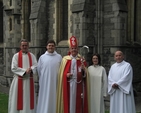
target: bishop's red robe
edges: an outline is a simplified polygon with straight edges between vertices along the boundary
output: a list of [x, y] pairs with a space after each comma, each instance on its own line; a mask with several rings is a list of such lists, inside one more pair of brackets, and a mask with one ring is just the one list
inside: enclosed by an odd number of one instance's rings
[[[71, 71], [70, 70], [72, 63], [72, 58], [69, 54], [68, 56], [65, 56], [62, 60], [59, 73], [58, 78], [57, 100], [57, 108], [56, 113], [73, 113], [71, 112], [70, 111], [70, 96], [71, 94], [70, 89], [71, 79], [67, 78], [67, 73]], [[79, 67], [81, 67], [81, 57], [79, 54], [77, 58], [76, 56], [76, 67], [77, 72], [76, 79], [77, 77], [75, 84], [76, 82], [76, 88], [73, 90], [76, 90], [76, 95], [73, 97], [76, 98], [74, 104], [75, 102], [75, 113], [89, 113], [89, 106], [88, 108], [89, 102], [88, 103], [89, 97], [89, 89], [88, 80], [87, 68], [86, 71], [86, 77], [84, 78], [82, 74], [84, 74], [80, 71]], [[86, 65], [86, 62], [83, 63]], [[82, 92], [83, 94], [83, 99], [82, 96]]]

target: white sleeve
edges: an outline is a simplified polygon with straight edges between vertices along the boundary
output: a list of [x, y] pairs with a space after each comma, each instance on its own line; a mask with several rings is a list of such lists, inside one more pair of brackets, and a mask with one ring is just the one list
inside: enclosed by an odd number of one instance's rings
[[132, 83], [133, 72], [132, 69], [131, 65], [127, 65], [127, 67], [126, 65], [123, 73], [123, 77], [116, 83], [119, 85], [119, 89], [123, 92], [127, 94], [131, 93], [130, 92], [131, 87]]
[[23, 76], [26, 70], [26, 69], [18, 67], [18, 53], [16, 53], [13, 57], [12, 59], [11, 70], [13, 73], [19, 76]]

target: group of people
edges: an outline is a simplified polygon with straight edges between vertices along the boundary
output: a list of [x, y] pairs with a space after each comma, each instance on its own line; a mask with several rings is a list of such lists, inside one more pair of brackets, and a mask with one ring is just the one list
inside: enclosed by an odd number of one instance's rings
[[[132, 84], [133, 74], [132, 68], [130, 64], [124, 60], [124, 56], [121, 50], [116, 51], [114, 57], [116, 62], [111, 66], [108, 77], [105, 68], [101, 64], [101, 59], [100, 55], [96, 53], [92, 57], [92, 65], [88, 66], [85, 60], [79, 53], [78, 45], [78, 41], [76, 37], [73, 36], [68, 39], [69, 50], [69, 54], [63, 57], [55, 51], [56, 43], [52, 40], [47, 41], [46, 52], [42, 55], [41, 55], [37, 63], [36, 57], [32, 53], [28, 51], [29, 46], [29, 42], [25, 39], [21, 39], [20, 46], [21, 50], [13, 56], [12, 60], [11, 69], [14, 74], [14, 78], [10, 87], [8, 109], [8, 113], [105, 113], [105, 108], [104, 99], [109, 93], [110, 97], [110, 113], [136, 113], [134, 99]], [[39, 85], [38, 98], [36, 102], [36, 99], [33, 75], [36, 74], [36, 70], [39, 78]]]

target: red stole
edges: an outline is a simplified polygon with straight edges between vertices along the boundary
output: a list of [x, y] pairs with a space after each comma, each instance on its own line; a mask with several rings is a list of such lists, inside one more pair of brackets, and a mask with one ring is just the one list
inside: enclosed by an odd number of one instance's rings
[[[63, 75], [63, 97], [64, 109], [64, 113], [70, 113], [69, 111], [69, 107], [70, 105], [69, 106], [70, 100], [69, 100], [70, 98], [70, 87], [67, 76], [66, 76], [69, 71], [70, 73], [71, 60], [68, 60], [65, 67]], [[85, 79], [83, 80], [84, 84], [84, 96], [85, 94], [84, 99], [84, 107], [83, 104], [83, 99], [81, 97], [81, 93], [83, 92], [82, 85], [82, 81], [81, 83], [77, 83], [77, 87], [76, 98], [76, 113], [81, 113], [82, 109], [83, 111], [83, 113], [88, 113], [88, 109], [87, 94], [87, 90], [86, 83]], [[81, 64], [81, 61], [79, 60], [77, 60], [77, 70], [78, 74], [77, 72], [77, 81], [80, 81], [82, 78], [82, 74], [83, 73], [79, 72], [78, 71], [78, 66], [82, 65]]]
[[[18, 95], [17, 100], [17, 110], [23, 110], [23, 77], [22, 76], [18, 76], [18, 90], [17, 94], [18, 92], [17, 97]], [[34, 84], [33, 75], [31, 72], [30, 77], [30, 109], [34, 109]], [[21, 67], [22, 69], [22, 51], [19, 51], [18, 60], [18, 67]], [[28, 55], [30, 66], [31, 68], [32, 64], [32, 60], [31, 55], [29, 52], [27, 53]]]

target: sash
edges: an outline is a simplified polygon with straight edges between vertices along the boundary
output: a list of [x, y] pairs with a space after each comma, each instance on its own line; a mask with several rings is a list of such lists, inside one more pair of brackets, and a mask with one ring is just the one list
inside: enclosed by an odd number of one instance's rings
[[[18, 90], [17, 94], [18, 92], [17, 97], [18, 95], [17, 100], [17, 110], [23, 110], [23, 77], [22, 76], [18, 76]], [[30, 109], [34, 109], [34, 84], [33, 75], [31, 72], [30, 77]], [[18, 60], [18, 67], [21, 67], [22, 69], [22, 51], [19, 51]], [[32, 64], [32, 60], [31, 55], [29, 52], [27, 53], [28, 55], [30, 66], [31, 68]]]

